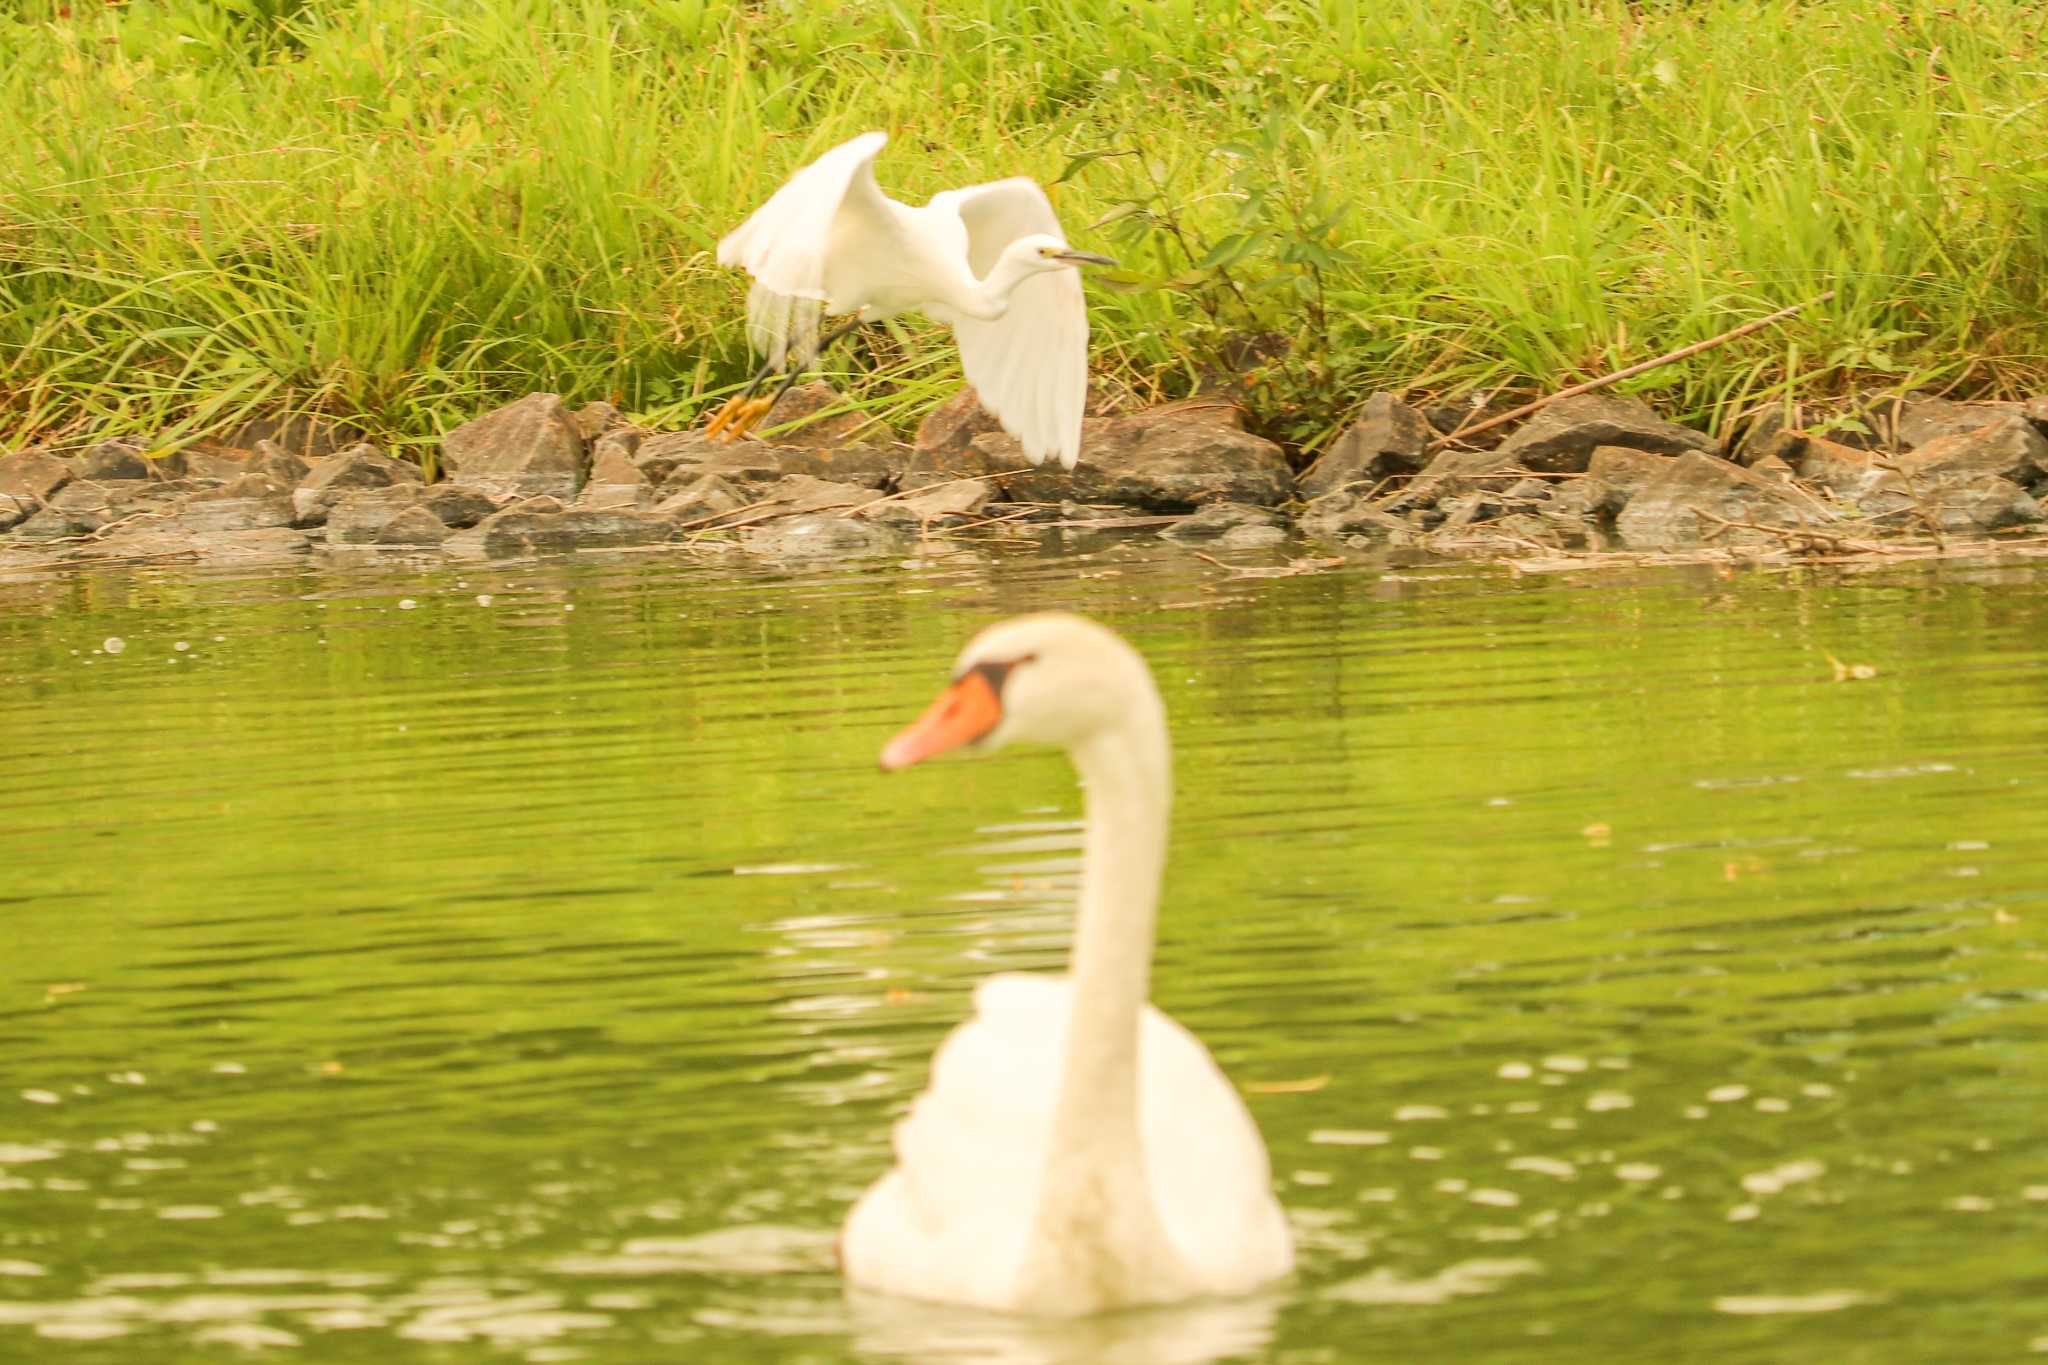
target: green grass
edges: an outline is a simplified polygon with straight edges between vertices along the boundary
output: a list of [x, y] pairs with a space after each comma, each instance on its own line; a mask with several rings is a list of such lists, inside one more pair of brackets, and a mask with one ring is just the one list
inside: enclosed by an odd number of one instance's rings
[[[1838, 296], [1789, 323], [1643, 378], [1666, 411], [1719, 425], [1755, 402], [1883, 388], [2002, 394], [2048, 390], [2048, 4], [1403, 0], [1371, 4], [942, 0], [820, 5], [679, 0], [138, 0], [132, 5], [25, 0], [0, 24], [0, 444], [131, 431], [172, 445], [258, 410], [288, 408], [355, 417], [398, 448], [420, 445], [497, 401], [539, 388], [613, 401], [657, 424], [687, 422], [746, 372], [741, 281], [712, 262], [712, 245], [799, 163], [857, 130], [893, 130], [880, 178], [903, 197], [1022, 171], [1050, 182], [1075, 242], [1119, 254], [1126, 270], [1092, 289], [1097, 371], [1147, 397], [1187, 392], [1240, 332], [1284, 336], [1291, 348], [1259, 371], [1250, 401], [1264, 430], [1313, 449], [1374, 389], [1550, 388], [1682, 345], [1832, 287]], [[900, 426], [953, 389], [958, 367], [939, 330], [913, 322], [847, 352], [839, 382]]]

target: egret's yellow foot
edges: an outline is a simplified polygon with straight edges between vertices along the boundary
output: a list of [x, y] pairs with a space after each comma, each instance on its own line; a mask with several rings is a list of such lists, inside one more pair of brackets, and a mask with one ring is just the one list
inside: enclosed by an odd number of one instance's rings
[[754, 396], [745, 398], [735, 397], [722, 407], [706, 427], [705, 434], [710, 439], [730, 442], [746, 434], [773, 407], [774, 399], [770, 396]]

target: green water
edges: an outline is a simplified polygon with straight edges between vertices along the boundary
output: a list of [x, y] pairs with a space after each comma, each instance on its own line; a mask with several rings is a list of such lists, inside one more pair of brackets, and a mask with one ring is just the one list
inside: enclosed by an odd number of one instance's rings
[[[2032, 568], [1519, 579], [1491, 569], [1368, 569], [1254, 582], [1138, 541], [1055, 558], [1014, 547], [836, 576], [753, 575], [656, 559], [456, 572], [219, 578], [99, 576], [0, 584], [0, 1360], [138, 1362], [280, 1357], [356, 1361], [2005, 1361], [2048, 1350], [2048, 573]], [[994, 616], [1060, 604], [1111, 620], [1152, 658], [1173, 718], [1180, 784], [1155, 993], [1247, 1090], [1302, 1250], [1298, 1278], [1263, 1298], [1052, 1329], [844, 1294], [830, 1266], [836, 1222], [886, 1160], [886, 1131], [980, 976], [1059, 962], [1078, 845], [1076, 792], [1060, 759], [1031, 751], [879, 775], [875, 751], [941, 685], [957, 645]], [[1837, 683], [1827, 654], [1876, 676]]]

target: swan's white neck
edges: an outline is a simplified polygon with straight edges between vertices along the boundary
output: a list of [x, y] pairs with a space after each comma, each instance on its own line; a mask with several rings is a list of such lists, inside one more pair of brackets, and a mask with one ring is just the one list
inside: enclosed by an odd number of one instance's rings
[[1071, 1009], [1032, 1260], [1026, 1264], [1026, 1286], [1063, 1310], [1147, 1300], [1183, 1274], [1159, 1218], [1144, 1163], [1139, 1119], [1138, 1052], [1141, 1018], [1146, 1002], [1170, 806], [1170, 759], [1163, 706], [1147, 677], [1123, 724], [1105, 728], [1069, 751], [1085, 787], [1086, 824], [1080, 901], [1070, 961]]

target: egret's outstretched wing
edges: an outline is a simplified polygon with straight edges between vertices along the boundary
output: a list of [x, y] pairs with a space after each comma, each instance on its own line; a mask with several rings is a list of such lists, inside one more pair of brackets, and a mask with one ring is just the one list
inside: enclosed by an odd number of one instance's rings
[[813, 358], [819, 319], [829, 301], [825, 289], [825, 260], [836, 217], [849, 196], [872, 197], [874, 209], [881, 209], [882, 194], [873, 177], [872, 163], [888, 139], [886, 133], [870, 132], [839, 145], [796, 173], [739, 227], [720, 240], [716, 254], [719, 264], [743, 268], [755, 278], [747, 303], [750, 343], [778, 368], [792, 349], [804, 363]]
[[[1080, 272], [1065, 268], [1029, 277], [1012, 292], [1007, 313], [991, 323], [962, 318], [954, 323], [965, 374], [982, 404], [1022, 445], [1027, 459], [1035, 466], [1051, 455], [1069, 470], [1077, 463], [1086, 393], [1088, 325]], [[1018, 177], [935, 196], [952, 203], [967, 230], [969, 263], [976, 277], [985, 277], [1005, 248], [1018, 237], [1038, 232], [1065, 238], [1047, 195], [1033, 180]]]

